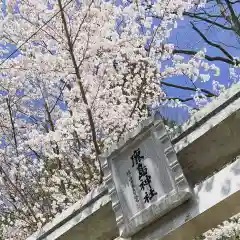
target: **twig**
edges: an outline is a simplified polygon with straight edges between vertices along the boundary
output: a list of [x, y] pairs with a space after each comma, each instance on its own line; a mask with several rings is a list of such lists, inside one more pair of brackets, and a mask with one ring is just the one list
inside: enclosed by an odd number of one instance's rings
[[[162, 80], [161, 85], [170, 86], [168, 87], [173, 87], [186, 90], [195, 91], [197, 90], [194, 88], [183, 86], [170, 83], [164, 82]], [[204, 93], [205, 93], [207, 97], [217, 97], [217, 95], [213, 93], [208, 90], [204, 89], [201, 88], [200, 90]]]
[[191, 24], [193, 28], [202, 38], [202, 39], [210, 45], [217, 48], [221, 51], [222, 51], [224, 55], [226, 55], [229, 59], [233, 60], [233, 57], [221, 46], [217, 44], [212, 42], [213, 41], [208, 40], [206, 36], [191, 22]]
[[99, 162], [100, 172], [100, 178], [101, 176], [100, 182], [102, 182], [103, 178], [103, 172], [101, 168], [100, 159], [99, 161], [99, 156], [101, 153], [97, 142], [97, 138], [96, 133], [95, 126], [92, 113], [90, 108], [89, 108], [87, 99], [86, 95], [81, 78], [80, 72], [78, 67], [76, 59], [74, 53], [73, 44], [70, 37], [69, 32], [62, 5], [61, 0], [58, 0], [58, 4], [60, 8], [63, 25], [67, 39], [69, 50], [69, 51], [77, 79], [77, 83], [80, 89], [81, 94], [83, 102], [87, 107], [86, 111], [87, 111], [88, 118], [92, 134], [92, 138], [95, 149], [97, 160]]
[[[205, 59], [209, 61], [220, 61], [233, 65], [235, 65], [235, 62], [234, 61], [227, 58], [222, 57], [218, 56], [212, 57], [210, 56], [205, 54]], [[197, 53], [197, 51], [190, 50], [178, 49], [174, 49], [173, 52], [173, 54], [178, 54], [180, 53], [188, 55], [196, 55]], [[238, 60], [237, 63], [240, 63]]]

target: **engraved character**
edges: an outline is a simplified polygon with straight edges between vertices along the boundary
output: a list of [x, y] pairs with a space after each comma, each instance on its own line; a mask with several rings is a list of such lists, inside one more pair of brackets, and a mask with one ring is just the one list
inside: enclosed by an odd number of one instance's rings
[[156, 194], [157, 196], [157, 192], [152, 188], [150, 188], [149, 193], [149, 197], [150, 201]]
[[138, 150], [134, 150], [133, 155], [131, 157], [132, 163], [132, 167], [136, 166], [134, 165], [140, 163], [143, 158], [144, 160], [144, 156], [140, 156], [141, 152], [140, 154], [140, 148], [136, 149]]
[[144, 181], [142, 178], [141, 181], [140, 185], [139, 185], [141, 190], [143, 191], [145, 188], [145, 186], [149, 186], [150, 189], [151, 187], [150, 183], [151, 185], [151, 176], [150, 175], [146, 175]]
[[149, 185], [150, 188], [151, 186], [150, 187], [151, 181], [151, 176], [150, 175], [146, 175], [145, 178], [144, 183], [145, 185]]
[[144, 182], [142, 181], [139, 186], [140, 186], [141, 191], [144, 191], [145, 187]]
[[146, 166], [141, 163], [139, 163], [137, 167], [137, 169], [139, 173], [139, 180], [143, 179], [141, 178], [147, 175], [147, 170]]
[[150, 199], [149, 200], [149, 196], [147, 192], [145, 192], [144, 202], [147, 203], [149, 203]]

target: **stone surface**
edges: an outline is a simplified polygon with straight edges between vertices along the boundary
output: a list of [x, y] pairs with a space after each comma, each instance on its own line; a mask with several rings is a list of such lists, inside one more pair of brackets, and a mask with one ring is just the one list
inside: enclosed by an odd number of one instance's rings
[[118, 148], [114, 147], [108, 155], [102, 158], [102, 164], [106, 181], [112, 201], [113, 208], [121, 237], [130, 237], [145, 226], [188, 199], [191, 195], [191, 191], [184, 176], [180, 166], [177, 160], [176, 154], [168, 136], [162, 121], [156, 120], [148, 120], [144, 123], [134, 132], [129, 134], [120, 145]]
[[220, 169], [232, 158], [240, 153], [240, 129], [239, 125], [240, 121], [238, 117], [240, 110], [240, 98], [239, 98], [223, 109], [204, 123], [175, 144], [175, 149], [181, 166], [186, 177], [191, 185], [198, 183], [204, 179], [215, 170]]
[[36, 232], [26, 240], [43, 240], [68, 239], [75, 240], [79, 239], [80, 234], [84, 240], [91, 240], [95, 239], [102, 240], [110, 239], [118, 236], [118, 230], [116, 226], [115, 216], [112, 210], [111, 201], [109, 196], [107, 193], [107, 188], [104, 186], [99, 186], [94, 189], [81, 200], [76, 203], [58, 216], [51, 222], [45, 225], [41, 230]]
[[[180, 127], [179, 132], [172, 137], [172, 142], [175, 144], [188, 135], [189, 135], [202, 125], [208, 121], [210, 119], [215, 116], [224, 109], [228, 107], [233, 105], [231, 104], [240, 98], [240, 84], [238, 83], [239, 84], [234, 84], [231, 88], [224, 91], [221, 95], [211, 102], [209, 103], [203, 108], [199, 111], [194, 114], [190, 119], [181, 126]], [[222, 120], [221, 118], [220, 121]]]
[[88, 209], [90, 216], [79, 222], [79, 217], [74, 218], [67, 224], [71, 223], [72, 227], [65, 229], [64, 225], [62, 229], [58, 229], [62, 231], [61, 237], [56, 238], [52, 238], [53, 235], [51, 235], [45, 240], [51, 240], [55, 239], [62, 240], [111, 240], [118, 236], [118, 230], [115, 219], [114, 213], [112, 210], [111, 202], [109, 198], [105, 198], [106, 202], [102, 201], [97, 211], [94, 211], [90, 208]]
[[240, 212], [240, 206], [239, 202], [240, 198], [240, 157], [237, 160], [209, 178], [194, 188], [194, 197], [190, 200], [162, 218], [158, 220], [134, 236], [131, 240], [156, 240], [160, 239], [165, 240], [191, 240], [230, 217]]

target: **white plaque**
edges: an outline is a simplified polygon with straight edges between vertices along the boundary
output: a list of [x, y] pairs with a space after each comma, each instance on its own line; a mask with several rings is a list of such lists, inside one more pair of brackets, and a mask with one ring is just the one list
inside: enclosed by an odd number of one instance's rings
[[117, 223], [121, 237], [130, 237], [147, 225], [182, 203], [192, 196], [191, 190], [184, 176], [181, 168], [177, 160], [176, 154], [165, 129], [163, 122], [159, 120], [148, 119], [141, 124], [136, 131], [129, 134], [119, 144], [115, 146], [107, 153], [101, 159], [105, 179], [112, 201], [112, 206], [116, 216]]

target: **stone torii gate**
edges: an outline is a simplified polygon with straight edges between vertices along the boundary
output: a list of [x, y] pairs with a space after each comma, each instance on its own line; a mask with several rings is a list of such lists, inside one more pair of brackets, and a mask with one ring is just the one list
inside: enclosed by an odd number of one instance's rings
[[180, 133], [172, 138], [169, 138], [161, 121], [152, 119], [143, 122], [135, 132], [131, 133], [116, 146], [111, 149], [102, 159], [105, 175], [105, 184], [93, 190], [86, 196], [26, 240], [39, 240], [43, 239], [50, 240], [58, 239], [63, 240], [128, 240], [151, 240], [170, 239], [190, 240], [232, 216], [240, 212], [240, 147], [240, 84], [231, 88], [192, 117], [188, 123], [184, 124]]

